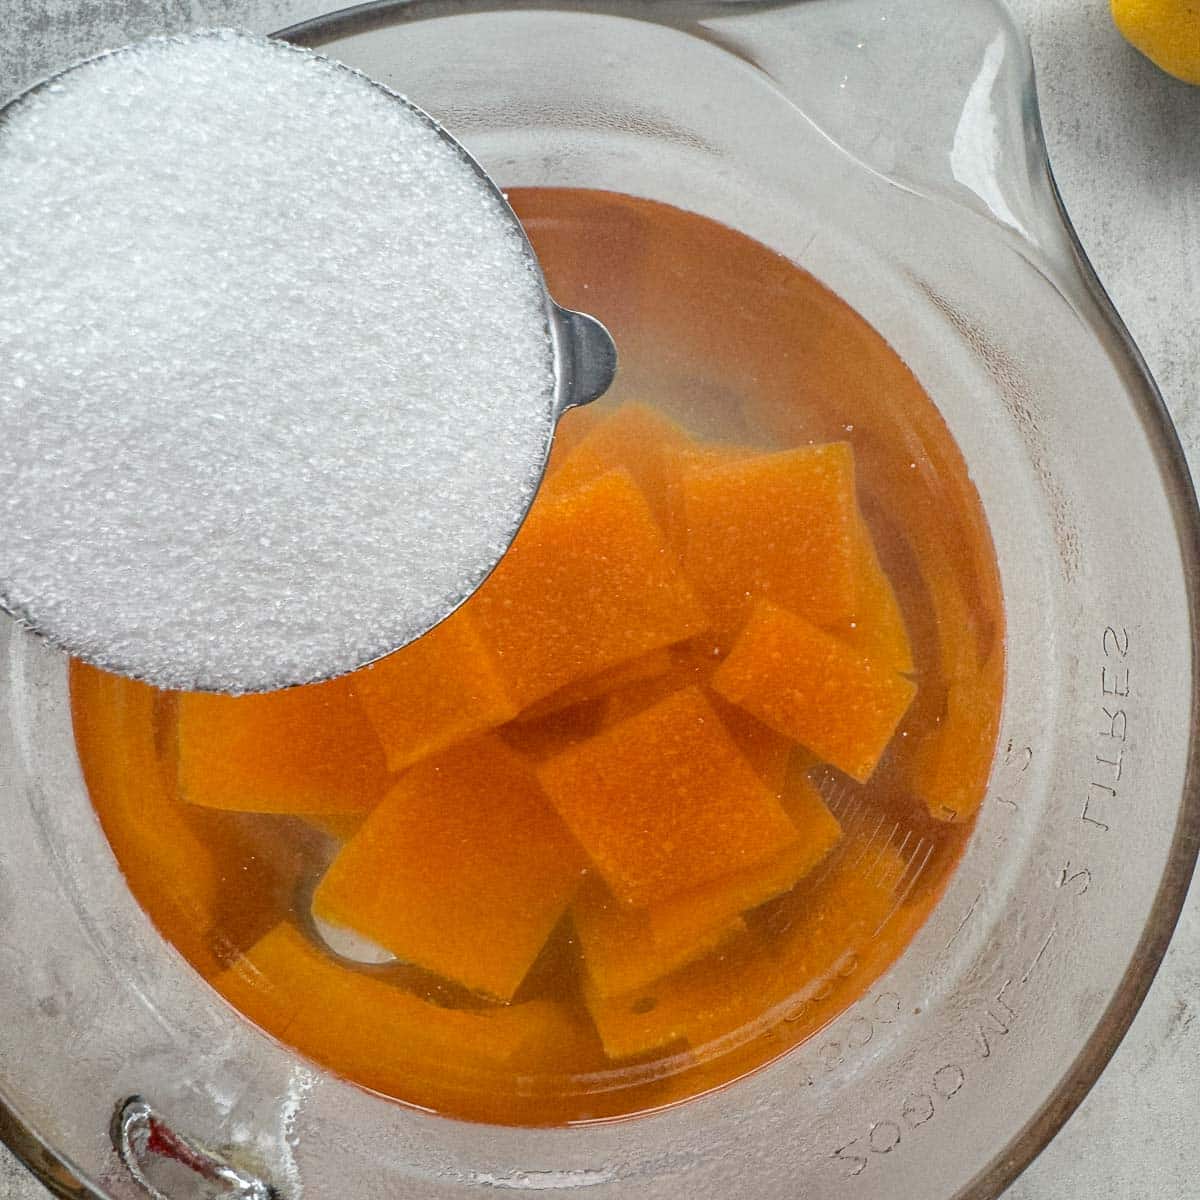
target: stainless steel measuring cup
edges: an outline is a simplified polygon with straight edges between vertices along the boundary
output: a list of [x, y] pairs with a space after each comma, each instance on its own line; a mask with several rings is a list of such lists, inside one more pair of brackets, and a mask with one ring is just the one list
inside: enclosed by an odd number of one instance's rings
[[[617, 365], [613, 341], [596, 320], [554, 304], [522, 226], [487, 173], [444, 128], [406, 98], [346, 67], [280, 41], [215, 29], [114, 50], [64, 70], [0, 108], [0, 177], [10, 229], [0, 245], [0, 356], [13, 359], [0, 378], [0, 493], [7, 515], [0, 537], [0, 606], [65, 650], [105, 668], [175, 689], [253, 691], [318, 681], [362, 666], [419, 637], [463, 602], [495, 565], [525, 519], [562, 413], [606, 391]], [[325, 114], [342, 124], [342, 156], [326, 154]], [[223, 100], [203, 72], [240, 80]], [[337, 94], [340, 106], [321, 110], [322, 88]], [[261, 92], [262, 111], [242, 111]]]

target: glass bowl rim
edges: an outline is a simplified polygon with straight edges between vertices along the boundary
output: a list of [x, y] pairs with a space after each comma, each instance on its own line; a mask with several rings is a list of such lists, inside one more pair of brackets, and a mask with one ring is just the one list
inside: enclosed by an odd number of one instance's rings
[[[1028, 39], [1002, 0], [982, 0], [1021, 52], [1026, 64], [1022, 104], [1029, 168], [1044, 171], [1078, 275], [1131, 372], [1127, 396], [1144, 425], [1163, 480], [1179, 540], [1187, 580], [1191, 652], [1191, 737], [1179, 812], [1169, 858], [1138, 943], [1106, 1009], [1076, 1059], [1055, 1090], [1010, 1142], [1000, 1148], [952, 1200], [996, 1200], [1058, 1134], [1107, 1067], [1142, 1005], [1163, 960], [1187, 898], [1200, 851], [1200, 700], [1200, 512], [1189, 466], [1172, 419], [1153, 376], [1087, 256], [1057, 186], [1044, 137]], [[335, 39], [359, 35], [403, 22], [453, 16], [519, 11], [576, 13], [630, 17], [645, 11], [644, 0], [369, 0], [300, 21], [270, 35], [311, 49]], [[31, 1127], [6, 1100], [0, 1079], [0, 1140], [44, 1188], [64, 1200], [112, 1200], [111, 1196]], [[803, 5], [807, 0], [656, 0], [656, 24], [685, 26], [706, 18]]]

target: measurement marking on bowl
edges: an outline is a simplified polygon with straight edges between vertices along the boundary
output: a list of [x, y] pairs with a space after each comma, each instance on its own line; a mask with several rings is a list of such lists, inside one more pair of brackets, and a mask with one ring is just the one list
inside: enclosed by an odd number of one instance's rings
[[[897, 992], [887, 991], [876, 995], [867, 1011], [859, 1013], [849, 1022], [844, 1047], [854, 1050], [862, 1049], [873, 1040], [878, 1028], [898, 1024], [905, 1006], [901, 997]], [[824, 1074], [831, 1074], [847, 1063], [843, 1053], [843, 1042], [830, 1038], [811, 1051], [819, 1060]], [[811, 998], [804, 998], [783, 1017], [787, 1021], [800, 1020], [806, 1013]], [[805, 1086], [813, 1086], [816, 1081], [816, 1071], [805, 1072]], [[852, 1037], [852, 1030], [862, 1030], [866, 1025], [871, 1028], [866, 1036]], [[845, 978], [852, 973], [847, 962], [838, 974]], [[849, 957], [856, 963], [854, 956]]]
[[[1023, 967], [1012, 971], [989, 997], [970, 1007], [962, 1031], [966, 1038], [961, 1052], [932, 1072], [926, 1083], [915, 1086], [891, 1113], [882, 1114], [864, 1130], [827, 1153], [829, 1161], [843, 1168], [842, 1178], [860, 1177], [874, 1160], [898, 1150], [914, 1132], [938, 1116], [977, 1073], [979, 1067], [995, 1058], [1021, 1026], [1023, 1006], [1020, 998], [1036, 979], [1057, 937], [1060, 921], [1052, 916]], [[1091, 892], [1092, 872], [1069, 861], [1053, 877], [1054, 905], [1072, 905]], [[830, 1041], [816, 1051], [828, 1074], [845, 1065], [842, 1042]], [[941, 952], [949, 949], [977, 911], [986, 893], [979, 891]], [[896, 1013], [901, 1013], [910, 1005], [897, 995]], [[845, 1046], [857, 1049], [847, 1036]], [[885, 994], [875, 998], [877, 1007]]]
[[[886, 816], [881, 814], [866, 843], [861, 848], [854, 865], [860, 867], [864, 864], [886, 821]], [[886, 843], [879, 853], [886, 849]], [[879, 862], [877, 856], [875, 864]]]
[[1004, 782], [1010, 779], [1012, 787], [1018, 786], [1022, 776], [1028, 771], [1034, 760], [1034, 750], [1028, 745], [1019, 746], [1011, 736], [1006, 742], [1002, 760], [996, 773], [1002, 777], [998, 782], [1005, 790], [992, 792], [997, 802], [1014, 811], [1019, 810], [1019, 805], [1008, 793], [1008, 784]]
[[1090, 870], [1086, 868], [1072, 870], [1072, 862], [1068, 860], [1061, 872], [1057, 886], [1063, 888], [1074, 885], [1077, 889], [1074, 894], [1081, 897], [1088, 892], [1091, 886], [1092, 878]]
[[[1023, 968], [1007, 976], [990, 998], [975, 1005], [963, 1028], [967, 1041], [962, 1053], [932, 1072], [926, 1085], [912, 1089], [891, 1114], [882, 1114], [855, 1137], [830, 1152], [829, 1159], [844, 1168], [844, 1177], [859, 1177], [875, 1159], [896, 1152], [914, 1132], [937, 1117], [969, 1082], [981, 1065], [994, 1059], [1021, 1024], [1020, 994], [1034, 982], [1059, 934], [1059, 921], [1052, 916]], [[1127, 768], [1125, 751], [1129, 736], [1129, 700], [1133, 697], [1132, 672], [1127, 661], [1132, 644], [1127, 627], [1112, 625], [1103, 630], [1100, 681], [1103, 743], [1092, 748], [1093, 768], [1081, 816], [1082, 822], [1103, 833], [1111, 830], [1111, 819], [1101, 819], [1099, 805], [1116, 800]], [[848, 833], [870, 827], [870, 803], [846, 781], [827, 776], [819, 782], [831, 810], [842, 819]], [[994, 799], [1017, 812], [1020, 806], [1008, 791], [1020, 785], [1035, 760], [1035, 749], [1008, 738], [997, 770], [1004, 793], [993, 792]], [[1057, 904], [1079, 901], [1092, 890], [1094, 879], [1090, 868], [1070, 858], [1052, 877]], [[925, 868], [934, 849], [922, 838], [908, 855], [910, 835], [905, 835], [898, 847], [907, 864], [897, 884], [897, 909], [904, 903]], [[844, 1048], [857, 1049], [865, 1044], [863, 1029], [852, 1023], [844, 1041], [828, 1041], [816, 1052], [827, 1073], [845, 1065]], [[948, 952], [981, 908], [987, 889], [978, 891], [940, 953]], [[885, 822], [881, 819], [871, 831], [860, 862], [876, 842]], [[897, 836], [894, 827], [884, 843]]]
[[1028, 984], [1032, 976], [1040, 964], [1043, 957], [1057, 934], [1057, 924], [1054, 924], [1031, 963], [1022, 976], [1020, 981], [1022, 985]]
[[955, 942], [972, 918], [985, 894], [985, 890], [981, 889], [970, 905], [951, 936], [942, 949], [942, 953], [947, 952]]
[[[926, 843], [923, 838], [908, 863], [908, 870], [916, 860], [921, 851], [921, 844], [925, 845], [924, 855], [921, 860], [920, 864], [912, 874], [903, 890], [898, 896], [895, 904], [876, 930], [877, 935], [899, 909], [906, 903], [927, 866], [933, 854], [935, 847], [932, 842]], [[904, 879], [903, 873], [900, 878]]]
[[1103, 658], [1100, 668], [1100, 708], [1107, 725], [1097, 735], [1100, 753], [1094, 745], [1092, 767], [1081, 814], [1081, 821], [1101, 832], [1109, 832], [1125, 768], [1125, 752], [1129, 734], [1129, 701], [1134, 698], [1131, 667], [1127, 661], [1131, 647], [1130, 633], [1126, 626], [1109, 625], [1104, 629], [1101, 639]]
[[894, 867], [894, 863], [889, 862], [887, 856], [888, 850], [895, 849], [894, 842], [901, 828], [900, 822], [893, 822], [892, 826], [886, 836], [882, 845], [876, 854], [875, 858], [869, 870], [870, 874], [883, 883], [886, 879], [888, 874]]

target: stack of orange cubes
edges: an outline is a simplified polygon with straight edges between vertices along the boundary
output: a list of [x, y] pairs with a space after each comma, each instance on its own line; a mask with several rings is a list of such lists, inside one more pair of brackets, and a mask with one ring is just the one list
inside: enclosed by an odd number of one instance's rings
[[[887, 915], [900, 865], [876, 862], [872, 875], [831, 854], [844, 834], [809, 776], [818, 764], [861, 783], [870, 779], [917, 693], [907, 624], [857, 503], [852, 449], [840, 441], [772, 452], [698, 441], [650, 406], [629, 404], [576, 414], [564, 425], [543, 489], [516, 542], [478, 594], [423, 639], [374, 666], [329, 683], [260, 697], [180, 696], [175, 721], [178, 798], [182, 807], [302, 818], [337, 838], [338, 849], [313, 892], [312, 913], [458, 989], [461, 1002], [441, 1005], [328, 955], [305, 928], [307, 913], [291, 914], [215, 976], [216, 988], [267, 1029], [360, 1082], [401, 1097], [414, 1060], [525, 1073], [572, 1068], [571, 1055], [618, 1064], [709, 1041], [757, 1019], [834, 970], [849, 939], [867, 937]], [[791, 891], [804, 900], [786, 934], [768, 938], [754, 912]], [[539, 990], [531, 984], [556, 937], [570, 945], [569, 983]], [[941, 802], [938, 760], [923, 763]]]

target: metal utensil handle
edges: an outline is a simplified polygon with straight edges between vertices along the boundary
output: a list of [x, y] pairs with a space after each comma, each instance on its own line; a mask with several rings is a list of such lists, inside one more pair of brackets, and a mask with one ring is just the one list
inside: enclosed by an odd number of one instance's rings
[[111, 1130], [113, 1144], [122, 1162], [139, 1185], [155, 1200], [175, 1200], [165, 1195], [146, 1175], [145, 1164], [156, 1157], [172, 1161], [192, 1171], [207, 1183], [219, 1185], [229, 1196], [244, 1200], [278, 1200], [276, 1190], [260, 1178], [235, 1167], [225, 1159], [172, 1129], [141, 1096], [134, 1095], [121, 1103], [114, 1114]]
[[560, 411], [588, 403], [602, 396], [612, 384], [618, 366], [618, 355], [613, 339], [606, 327], [595, 317], [553, 304], [552, 330], [558, 361], [558, 374], [560, 382]]

